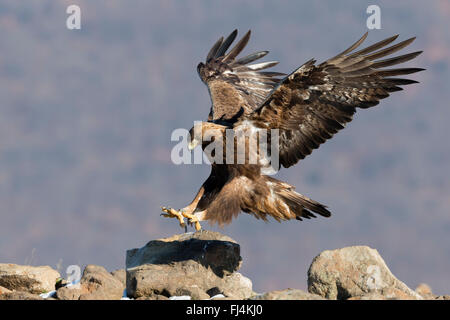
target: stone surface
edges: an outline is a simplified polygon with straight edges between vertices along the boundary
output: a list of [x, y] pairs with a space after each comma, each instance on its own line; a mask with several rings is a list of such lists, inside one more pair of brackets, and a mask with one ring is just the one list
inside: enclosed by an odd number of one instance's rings
[[418, 298], [409, 294], [406, 293], [401, 290], [394, 288], [385, 288], [378, 291], [375, 291], [364, 294], [359, 296], [354, 296], [347, 299], [349, 300], [417, 300]]
[[12, 292], [12, 291], [4, 287], [0, 286], [0, 295], [3, 294]]
[[125, 288], [122, 282], [115, 277], [110, 273], [103, 267], [94, 265], [88, 265], [84, 270], [80, 283], [81, 285], [81, 294], [79, 298], [81, 300], [119, 300], [123, 295], [123, 291]]
[[126, 273], [125, 269], [117, 269], [119, 270], [112, 271], [111, 274], [112, 275], [122, 283], [125, 288], [126, 284]]
[[417, 293], [425, 299], [431, 300], [436, 298], [436, 295], [433, 294], [431, 288], [427, 284], [423, 283], [420, 283], [415, 290], [416, 294]]
[[388, 268], [377, 250], [364, 246], [355, 246], [334, 250], [327, 250], [318, 255], [313, 261], [308, 272], [308, 292], [317, 294], [328, 299], [347, 299], [353, 297], [361, 297], [371, 293], [379, 293], [389, 299], [422, 299], [421, 296], [409, 288], [395, 277]]
[[55, 290], [55, 285], [57, 280], [60, 276], [59, 272], [48, 266], [27, 266], [12, 264], [0, 264], [0, 286], [4, 287], [10, 290], [23, 291], [39, 294]]
[[324, 300], [326, 299], [318, 295], [309, 293], [302, 290], [287, 288], [289, 289], [272, 291], [263, 294], [257, 295], [252, 297], [251, 300]]
[[371, 293], [368, 293], [364, 295], [351, 297], [346, 300], [390, 300], [388, 299], [380, 293], [374, 292]]
[[193, 299], [207, 299], [212, 295], [208, 292], [220, 293], [244, 298], [252, 295], [251, 286], [251, 281], [236, 272], [240, 267], [242, 260], [240, 256], [240, 247], [233, 239], [216, 232], [203, 231], [194, 233], [186, 233], [169, 238], [151, 241], [141, 248], [127, 251], [126, 263], [127, 295], [137, 298], [151, 295], [176, 296], [189, 296]]
[[[232, 297], [236, 299], [246, 299], [254, 295], [252, 288], [252, 283], [250, 279], [244, 276], [240, 272], [236, 272], [231, 275], [225, 278], [224, 284], [219, 284], [218, 291], [217, 289], [218, 294], [222, 294], [226, 297]], [[215, 294], [211, 295], [214, 296]]]
[[154, 295], [147, 296], [143, 296], [136, 299], [137, 300], [169, 300], [169, 298], [165, 296], [156, 294], [152, 294]]
[[25, 291], [10, 291], [12, 292], [5, 293], [0, 295], [0, 300], [46, 300], [39, 296], [40, 295], [30, 293]]

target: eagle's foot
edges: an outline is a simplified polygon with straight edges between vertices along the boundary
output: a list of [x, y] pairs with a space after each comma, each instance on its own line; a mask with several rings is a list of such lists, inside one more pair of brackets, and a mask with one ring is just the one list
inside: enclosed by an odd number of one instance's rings
[[181, 212], [183, 216], [187, 218], [188, 220], [188, 224], [190, 225], [194, 224], [195, 226], [196, 231], [200, 231], [202, 229], [200, 223], [199, 219], [198, 218], [195, 214], [190, 214], [185, 212]]
[[184, 220], [184, 216], [183, 216], [182, 212], [179, 211], [172, 208], [162, 207], [161, 206], [161, 210], [166, 213], [162, 213], [161, 215], [168, 218], [174, 218], [178, 219], [179, 222], [181, 227], [184, 228], [186, 227]]

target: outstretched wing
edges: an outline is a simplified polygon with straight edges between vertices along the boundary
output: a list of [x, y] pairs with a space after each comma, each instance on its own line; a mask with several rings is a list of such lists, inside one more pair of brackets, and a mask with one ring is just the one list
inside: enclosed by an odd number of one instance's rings
[[261, 51], [236, 59], [239, 54], [247, 44], [250, 37], [251, 31], [248, 31], [243, 37], [229, 52], [228, 50], [238, 34], [236, 29], [224, 40], [222, 36], [210, 50], [207, 56], [205, 63], [200, 63], [197, 68], [200, 78], [208, 87], [212, 103], [212, 108], [209, 120], [225, 119], [229, 119], [241, 112], [247, 114], [259, 107], [273, 89], [281, 81], [278, 77], [286, 75], [282, 73], [263, 71], [268, 68], [275, 66], [279, 62], [273, 61], [258, 63], [253, 63], [257, 60], [267, 55], [269, 51]]
[[419, 55], [421, 51], [411, 53], [381, 60], [377, 60], [391, 54], [409, 45], [415, 38], [409, 39], [388, 47], [399, 35], [388, 38], [359, 51], [353, 52], [367, 38], [367, 32], [363, 37], [346, 50], [334, 57], [316, 66], [314, 60], [310, 60], [286, 77], [261, 106], [245, 119], [251, 120], [254, 125], [261, 128], [279, 128], [279, 156], [280, 164], [286, 167], [290, 167], [309, 154], [337, 132], [344, 128], [345, 124], [350, 121], [357, 108], [367, 108], [377, 105], [381, 99], [388, 97], [391, 92], [402, 90], [400, 86], [418, 82], [394, 76], [405, 75], [424, 70], [419, 68], [405, 68], [383, 69], [412, 59]]

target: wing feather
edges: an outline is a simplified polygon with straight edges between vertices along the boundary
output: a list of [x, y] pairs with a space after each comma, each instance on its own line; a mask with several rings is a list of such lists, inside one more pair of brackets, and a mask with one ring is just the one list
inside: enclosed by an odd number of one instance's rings
[[248, 31], [237, 43], [234, 47], [230, 49], [231, 45], [237, 36], [237, 30], [234, 30], [225, 40], [222, 36], [210, 50], [207, 56], [205, 63], [200, 63], [197, 68], [199, 75], [202, 80], [208, 87], [212, 103], [211, 111], [208, 120], [227, 119], [235, 119], [237, 114], [244, 109], [244, 114], [248, 114], [260, 106], [274, 88], [280, 83], [281, 79], [285, 74], [277, 72], [267, 72], [265, 70], [274, 66], [279, 62], [273, 61], [258, 63], [252, 63], [267, 55], [269, 51], [262, 51], [251, 54], [239, 59], [237, 57], [247, 45], [252, 31]]

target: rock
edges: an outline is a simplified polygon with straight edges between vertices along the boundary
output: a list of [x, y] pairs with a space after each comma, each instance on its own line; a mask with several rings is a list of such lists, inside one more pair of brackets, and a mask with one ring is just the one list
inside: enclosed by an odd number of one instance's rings
[[398, 289], [394, 288], [385, 288], [378, 291], [371, 292], [360, 296], [354, 296], [347, 299], [349, 300], [415, 300], [418, 298], [413, 296], [412, 296]]
[[13, 292], [12, 291], [4, 287], [0, 286], [0, 295], [7, 293]]
[[143, 248], [127, 250], [126, 264], [127, 294], [136, 298], [155, 295], [162, 295], [167, 297], [176, 296], [189, 296], [193, 299], [208, 299], [212, 295], [207, 292], [213, 289], [219, 293], [241, 297], [248, 297], [253, 294], [251, 290], [251, 281], [236, 272], [240, 267], [242, 260], [240, 256], [240, 247], [233, 239], [216, 232], [204, 231], [193, 233], [186, 233], [169, 238], [150, 241]]
[[82, 290], [80, 286], [72, 285], [73, 286], [59, 288], [56, 292], [56, 298], [60, 300], [78, 300], [82, 294]]
[[425, 299], [427, 299], [431, 300], [436, 298], [436, 297], [432, 292], [431, 287], [424, 283], [420, 283], [415, 290], [416, 294], [417, 293]]
[[[252, 288], [252, 283], [250, 279], [244, 276], [238, 272], [236, 272], [231, 275], [225, 278], [224, 283], [217, 288], [220, 295], [221, 292], [225, 297], [231, 297], [238, 299], [246, 299], [254, 295]], [[214, 296], [215, 294], [211, 295]]]
[[0, 286], [4, 287], [10, 290], [23, 291], [39, 294], [55, 290], [55, 285], [57, 280], [60, 276], [59, 272], [48, 266], [25, 266], [13, 264], [0, 264]]
[[370, 293], [379, 293], [389, 299], [422, 299], [421, 296], [409, 288], [395, 277], [388, 268], [377, 250], [364, 246], [354, 246], [341, 249], [324, 251], [313, 260], [308, 272], [308, 291], [329, 299], [345, 299], [364, 296]]
[[284, 290], [271, 291], [263, 294], [257, 295], [252, 297], [251, 300], [325, 300], [324, 298], [318, 295], [309, 293], [302, 290], [289, 288]]
[[24, 291], [10, 291], [12, 292], [5, 293], [0, 295], [0, 300], [46, 300], [38, 295], [34, 294]]
[[150, 241], [143, 247], [139, 249], [132, 249], [127, 251], [126, 262], [126, 270], [146, 264], [166, 264], [193, 260], [212, 270], [217, 275], [221, 277], [225, 274], [230, 274], [239, 269], [242, 259], [240, 256], [240, 246], [232, 239], [217, 232], [203, 231], [193, 233], [185, 233], [168, 238]]
[[169, 300], [169, 298], [165, 296], [156, 294], [148, 296], [143, 296], [136, 299], [137, 300]]
[[81, 300], [120, 300], [123, 295], [124, 286], [121, 281], [108, 272], [104, 267], [93, 265], [87, 265], [83, 272], [83, 275], [80, 282], [81, 286], [81, 294], [79, 298]]
[[126, 284], [126, 273], [125, 269], [117, 269], [119, 270], [112, 271], [111, 274], [112, 275], [122, 283], [125, 288]]
[[450, 295], [440, 295], [442, 296], [438, 296], [434, 299], [437, 300], [450, 300]]
[[368, 293], [364, 295], [351, 297], [346, 300], [388, 300], [383, 294], [375, 292], [371, 292], [373, 293]]

